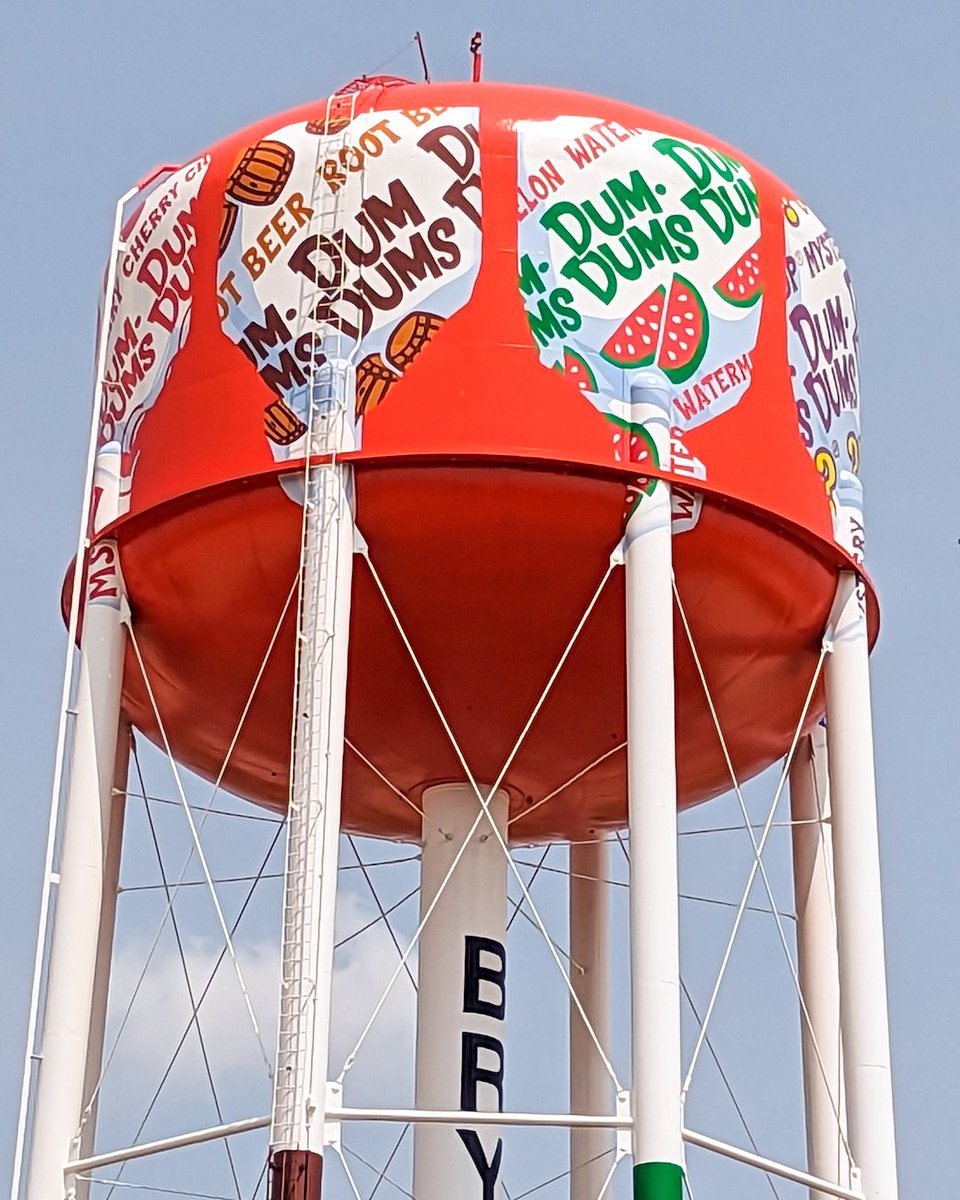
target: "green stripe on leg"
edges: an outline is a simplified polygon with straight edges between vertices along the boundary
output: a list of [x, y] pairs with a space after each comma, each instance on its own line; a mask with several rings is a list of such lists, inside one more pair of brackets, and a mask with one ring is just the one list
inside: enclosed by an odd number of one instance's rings
[[683, 1170], [677, 1163], [649, 1162], [635, 1165], [633, 1169], [633, 1200], [681, 1200], [683, 1187]]

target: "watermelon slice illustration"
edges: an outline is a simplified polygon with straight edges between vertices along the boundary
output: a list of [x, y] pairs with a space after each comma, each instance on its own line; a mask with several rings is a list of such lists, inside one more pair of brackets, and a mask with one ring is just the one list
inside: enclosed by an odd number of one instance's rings
[[584, 358], [574, 350], [564, 347], [562, 370], [566, 377], [578, 387], [583, 394], [598, 392], [597, 380], [594, 373]]
[[762, 292], [759, 246], [759, 239], [743, 256], [714, 286], [714, 291], [730, 304], [742, 308], [752, 307], [760, 297]]
[[700, 364], [706, 350], [709, 333], [709, 319], [705, 305], [697, 289], [680, 275], [674, 275], [664, 314], [659, 348], [657, 354], [657, 364], [672, 383], [680, 384], [692, 376]]
[[654, 362], [662, 324], [666, 288], [662, 285], [654, 290], [622, 323], [607, 341], [601, 351], [602, 356], [613, 365], [622, 369], [629, 369], [647, 366]]

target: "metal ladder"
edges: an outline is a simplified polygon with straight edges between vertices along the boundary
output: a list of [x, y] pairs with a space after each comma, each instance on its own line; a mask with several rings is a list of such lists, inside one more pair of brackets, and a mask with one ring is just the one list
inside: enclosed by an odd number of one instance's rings
[[[283, 951], [277, 1061], [271, 1146], [304, 1149], [309, 1113], [323, 1094], [327, 1080], [311, 1078], [319, 1019], [329, 1021], [329, 1014], [317, 1014], [318, 988], [330, 986], [318, 957], [323, 953], [322, 923], [332, 922], [332, 913], [319, 913], [324, 872], [337, 849], [328, 845], [323, 813], [330, 787], [339, 788], [341, 780], [332, 778], [332, 756], [331, 701], [337, 633], [339, 556], [354, 549], [343, 545], [342, 506], [351, 486], [350, 468], [337, 463], [337, 454], [347, 446], [354, 399], [353, 366], [354, 348], [340, 329], [319, 331], [313, 317], [321, 289], [317, 283], [301, 288], [296, 336], [311, 338], [311, 363], [308, 375], [300, 595], [299, 599], [292, 786], [288, 818], [283, 919]], [[349, 121], [336, 135], [319, 137], [310, 202], [316, 235], [333, 240], [342, 223], [346, 187], [330, 190], [321, 178], [321, 156], [337, 155], [348, 143], [356, 105], [356, 92], [348, 100]], [[334, 98], [327, 101], [328, 120]]]

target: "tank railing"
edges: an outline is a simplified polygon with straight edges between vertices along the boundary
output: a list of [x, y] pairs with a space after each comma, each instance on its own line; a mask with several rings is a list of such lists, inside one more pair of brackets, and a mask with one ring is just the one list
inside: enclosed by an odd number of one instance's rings
[[[329, 1123], [367, 1122], [448, 1125], [493, 1125], [517, 1128], [592, 1128], [627, 1130], [632, 1129], [632, 1119], [627, 1114], [605, 1115], [554, 1113], [449, 1111], [382, 1108], [331, 1108], [326, 1113]], [[238, 1121], [73, 1161], [66, 1165], [65, 1174], [78, 1175], [120, 1163], [172, 1150], [267, 1128], [272, 1120], [269, 1116]], [[806, 1172], [685, 1128], [681, 1132], [685, 1143], [841, 1200], [865, 1200], [864, 1193], [857, 1188], [849, 1188], [811, 1175]]]
[[136, 191], [142, 191], [155, 181], [162, 176], [180, 169], [183, 164], [158, 164], [139, 181], [136, 187]]

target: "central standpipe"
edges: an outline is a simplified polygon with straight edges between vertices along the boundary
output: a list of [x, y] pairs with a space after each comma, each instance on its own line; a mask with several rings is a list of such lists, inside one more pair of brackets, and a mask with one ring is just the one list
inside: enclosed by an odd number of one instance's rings
[[[630, 925], [632, 1071], [631, 1100], [635, 1200], [681, 1200], [683, 1185], [678, 894], [671, 499], [669, 485], [653, 478], [628, 522], [624, 550], [625, 571]], [[650, 444], [647, 454], [662, 466], [669, 464], [669, 390], [653, 371], [646, 386], [632, 388], [633, 424]]]
[[[463, 783], [427, 788], [422, 799], [421, 921], [446, 880], [446, 884], [422, 931], [419, 948], [416, 1060], [416, 1108], [423, 1110], [502, 1111], [506, 985], [507, 861], [486, 816], [482, 818], [458, 861], [453, 865], [481, 808], [473, 788]], [[497, 1127], [479, 1129], [415, 1125], [413, 1195], [420, 1200], [494, 1200], [501, 1168], [502, 1144]], [[489, 813], [505, 841], [507, 836], [508, 796], [501, 790], [489, 802]]]
[[288, 812], [281, 959], [281, 987], [274, 1100], [270, 1140], [271, 1200], [319, 1200], [329, 1058], [335, 918], [346, 705], [348, 643], [354, 539], [351, 468], [331, 463], [311, 468], [307, 483], [292, 795]]

